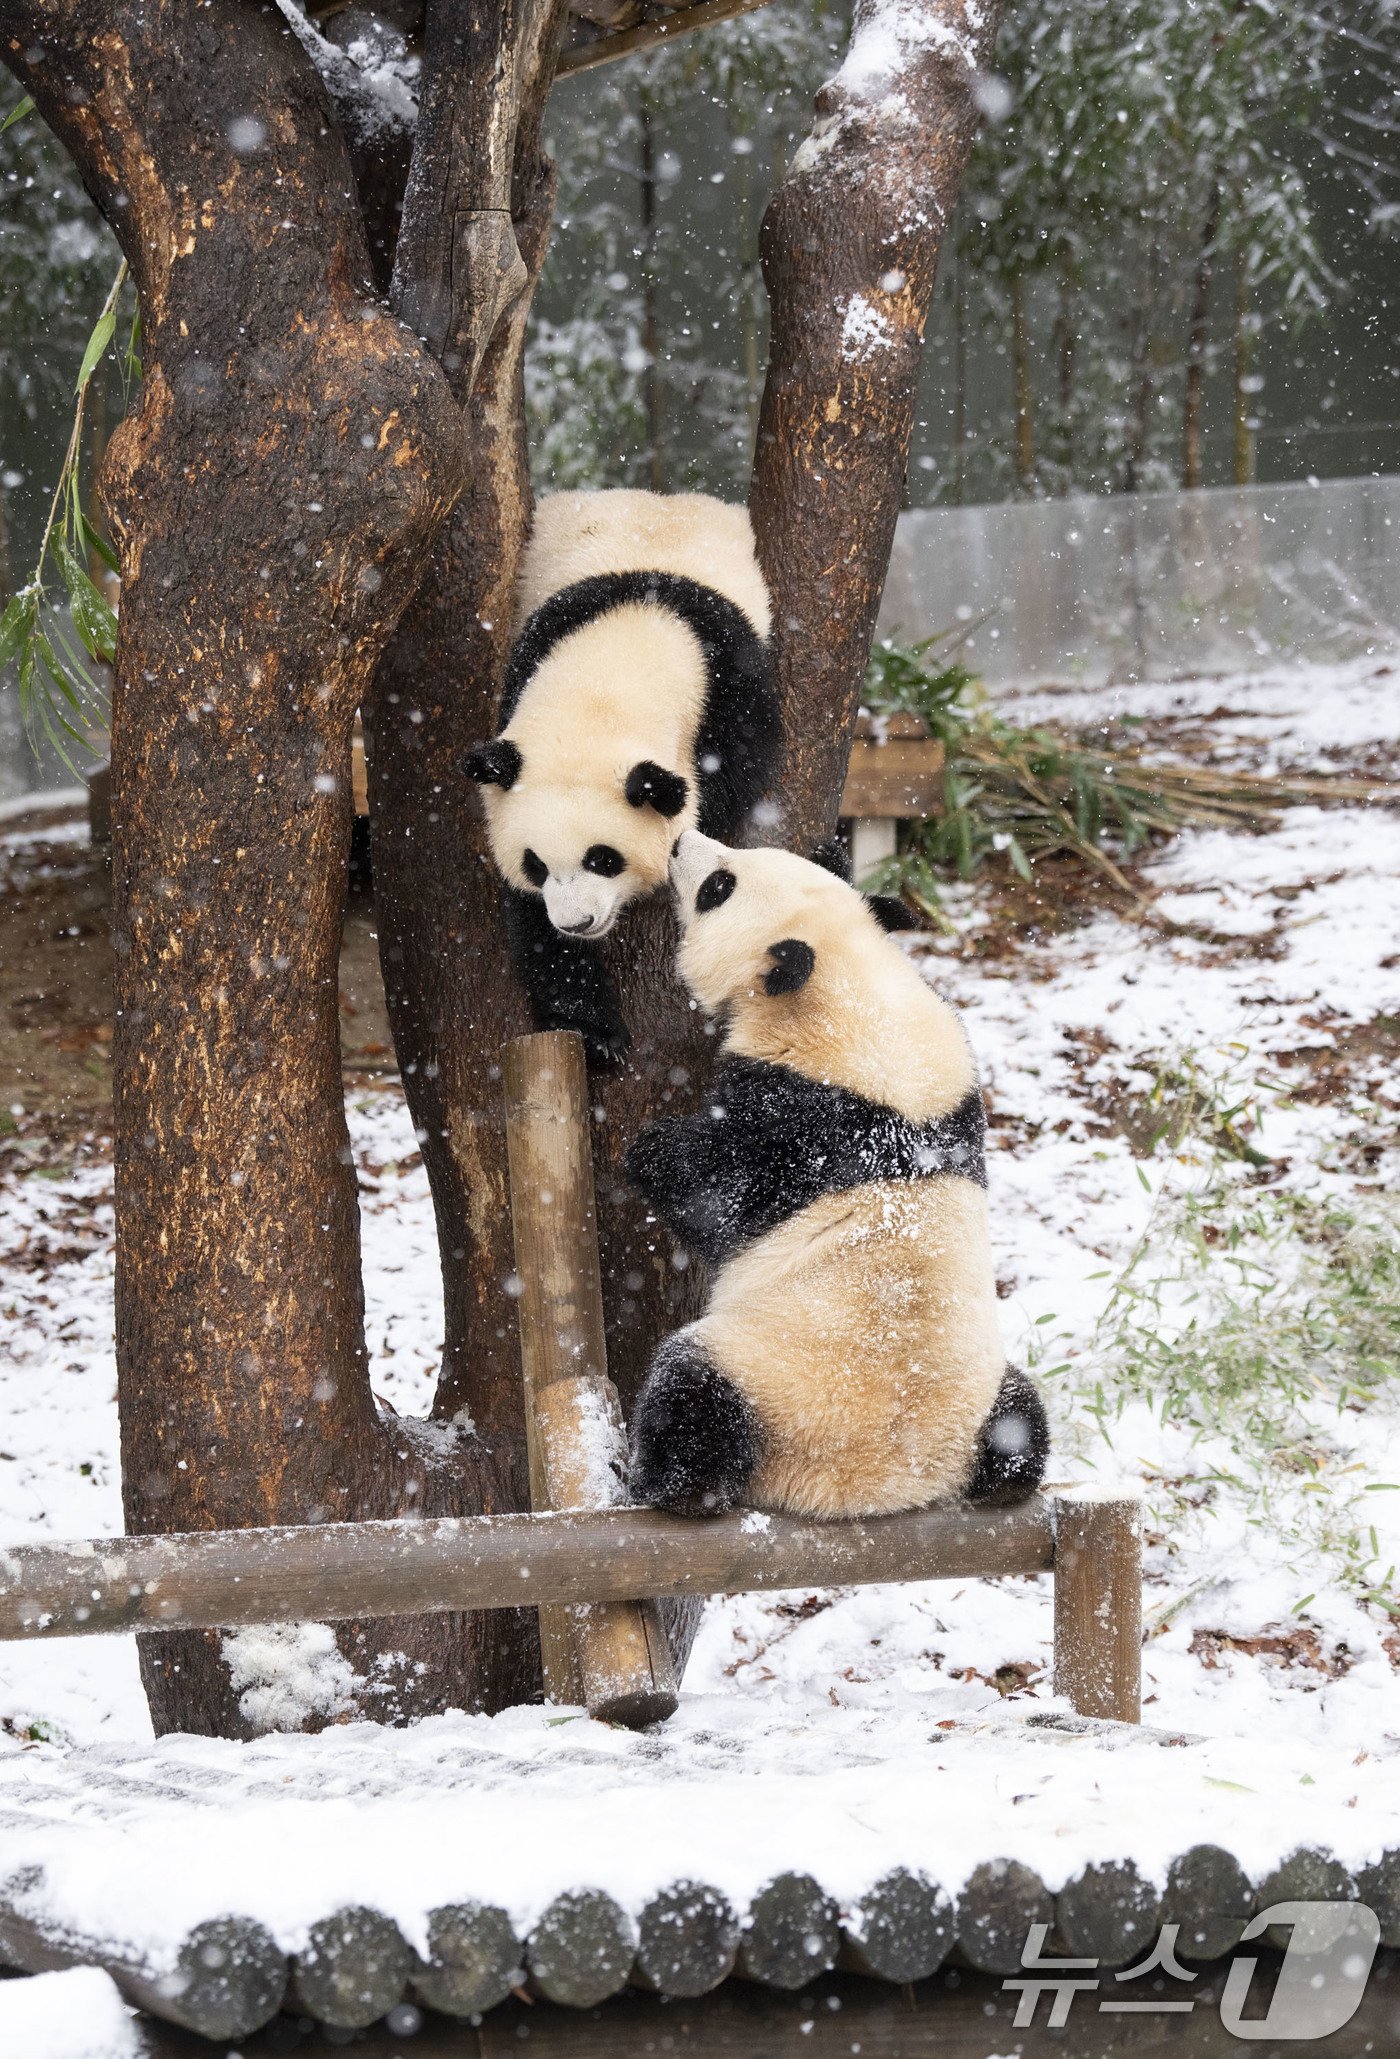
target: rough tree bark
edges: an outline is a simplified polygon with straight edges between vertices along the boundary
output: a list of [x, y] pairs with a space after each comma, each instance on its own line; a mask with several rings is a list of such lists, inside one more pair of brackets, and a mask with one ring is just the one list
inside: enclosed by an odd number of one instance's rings
[[[113, 731], [117, 1340], [125, 1509], [132, 1530], [232, 1527], [412, 1509], [430, 1458], [375, 1413], [365, 1365], [356, 1195], [340, 1089], [337, 964], [350, 827], [349, 740], [359, 695], [460, 482], [461, 438], [438, 368], [370, 296], [368, 258], [341, 141], [316, 76], [276, 11], [234, 0], [113, 6], [108, 0], [3, 1], [0, 49], [74, 159], [123, 246], [142, 294], [145, 372], [138, 409], [111, 440], [105, 487], [125, 573]], [[141, 1665], [157, 1726], [238, 1733], [244, 1727], [215, 1636], [148, 1637]]]
[[1202, 481], [1202, 431], [1210, 294], [1221, 203], [1221, 190], [1218, 183], [1212, 191], [1199, 246], [1194, 278], [1183, 407], [1182, 488], [1197, 489]]
[[815, 99], [818, 120], [764, 217], [761, 254], [773, 312], [770, 351], [750, 502], [764, 568], [773, 592], [788, 750], [770, 836], [802, 850], [832, 831], [864, 670], [884, 582], [907, 464], [923, 339], [943, 234], [949, 225], [977, 119], [972, 92], [975, 74], [991, 60], [999, 9], [946, 0], [896, 7], [883, 0], [858, 0], [848, 58]]
[[[455, 0], [437, 9], [441, 77], [430, 62], [395, 289], [448, 373], [363, 291], [369, 268], [346, 152], [311, 66], [270, 7], [243, 1], [0, 0], [0, 50], [69, 148], [132, 258], [146, 311], [147, 375], [138, 416], [112, 439], [111, 496], [127, 573], [113, 742], [118, 961], [119, 1348], [128, 1521], [142, 1530], [527, 1505], [499, 1061], [501, 1042], [526, 1027], [463, 750], [491, 728], [529, 499], [522, 402], [524, 318], [547, 238], [553, 185], [538, 129], [561, 0], [518, 0], [481, 29]], [[754, 831], [806, 847], [832, 826], [903, 482], [933, 272], [974, 127], [971, 76], [989, 53], [993, 24], [952, 0], [894, 10], [860, 0], [851, 57], [817, 101], [820, 120], [765, 217], [762, 252], [774, 319], [751, 506], [772, 588], [790, 745], [776, 805]], [[398, 1054], [433, 1189], [444, 1272], [447, 1340], [432, 1429], [377, 1419], [364, 1370], [356, 1208], [337, 1068], [336, 963], [348, 837], [350, 724], [362, 698], [368, 732], [381, 950]], [[647, 1222], [619, 1173], [624, 1144], [668, 1100], [692, 1100], [712, 1047], [672, 976], [672, 919], [661, 899], [634, 912], [605, 947], [635, 1041], [626, 1065], [594, 1083], [610, 1372], [630, 1401], [658, 1336], [695, 1313], [702, 1283]], [[347, 1648], [367, 1678], [366, 1713], [411, 1714], [448, 1703], [492, 1707], [539, 1691], [533, 1620], [499, 1614], [355, 1626]], [[214, 1639], [152, 1638], [143, 1664], [158, 1726], [243, 1728]]]

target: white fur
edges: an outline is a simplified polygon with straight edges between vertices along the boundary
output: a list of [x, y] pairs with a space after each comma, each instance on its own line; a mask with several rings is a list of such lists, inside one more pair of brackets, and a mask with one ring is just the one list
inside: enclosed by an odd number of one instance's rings
[[[544, 899], [554, 927], [602, 937], [630, 901], [664, 883], [673, 840], [697, 820], [696, 740], [708, 684], [702, 649], [694, 633], [666, 608], [633, 604], [611, 610], [558, 643], [530, 679], [503, 734], [522, 752], [522, 770], [513, 788], [483, 787], [488, 833], [497, 866], [515, 888], [532, 890], [521, 861], [527, 847], [550, 869]], [[618, 492], [556, 494], [540, 501], [521, 570], [517, 599], [518, 628], [552, 593], [602, 571], [656, 570], [685, 575], [726, 595], [766, 636], [771, 614], [747, 512], [705, 496]], [[689, 791], [681, 813], [668, 819], [649, 806], [633, 807], [624, 797], [627, 774], [646, 760], [684, 777]], [[626, 870], [611, 879], [590, 873], [581, 864], [587, 849], [609, 844], [626, 859]]]
[[[693, 1338], [752, 1404], [761, 1426], [763, 1457], [745, 1492], [754, 1504], [826, 1518], [888, 1512], [959, 1494], [973, 1472], [980, 1431], [994, 1404], [1004, 1371], [985, 1192], [971, 1179], [938, 1176], [914, 1181], [875, 1182], [823, 1196], [735, 1255], [719, 1272]], [[921, 1122], [952, 1111], [977, 1084], [974, 1063], [959, 1021], [876, 922], [860, 893], [820, 867], [780, 850], [733, 850], [690, 831], [679, 840], [670, 865], [683, 932], [677, 969], [701, 1006], [726, 1018], [723, 1054], [760, 1059], [838, 1085]], [[771, 996], [764, 987], [773, 945], [790, 937], [808, 943], [815, 954], [811, 976], [796, 992]], [[695, 894], [716, 869], [734, 874], [730, 898], [704, 913], [695, 912]]]

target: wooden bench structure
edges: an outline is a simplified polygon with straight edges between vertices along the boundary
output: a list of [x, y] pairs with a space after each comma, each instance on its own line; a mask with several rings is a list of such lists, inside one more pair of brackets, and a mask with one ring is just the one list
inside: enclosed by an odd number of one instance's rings
[[675, 1706], [669, 1655], [649, 1601], [661, 1597], [1053, 1571], [1055, 1595], [1055, 1687], [1082, 1716], [1137, 1722], [1140, 1702], [1140, 1511], [1136, 1495], [1090, 1488], [1056, 1489], [1005, 1509], [947, 1505], [858, 1521], [822, 1522], [742, 1512], [691, 1520], [620, 1506], [626, 1453], [620, 1413], [606, 1370], [586, 1078], [581, 1042], [573, 1032], [547, 1032], [514, 1041], [504, 1064], [533, 1514], [400, 1520], [29, 1544], [0, 1550], [0, 1639], [88, 1636], [146, 1629], [209, 1628], [533, 1605], [541, 1610], [547, 1692], [615, 1722], [647, 1723]]

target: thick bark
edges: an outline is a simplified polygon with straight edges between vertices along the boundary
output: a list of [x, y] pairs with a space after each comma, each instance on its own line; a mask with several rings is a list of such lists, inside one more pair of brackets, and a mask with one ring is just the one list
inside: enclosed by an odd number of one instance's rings
[[1242, 254], [1237, 260], [1233, 342], [1233, 483], [1238, 487], [1255, 483], [1256, 467], [1254, 358], [1257, 326], [1246, 262]]
[[647, 431], [648, 485], [653, 492], [666, 491], [666, 473], [659, 303], [658, 248], [658, 182], [655, 158], [655, 135], [649, 94], [644, 85], [639, 92], [639, 188], [641, 215], [641, 255], [644, 313], [642, 342], [647, 361], [644, 384]]
[[[349, 743], [358, 698], [460, 482], [460, 438], [438, 369], [367, 295], [369, 265], [344, 149], [316, 75], [277, 11], [235, 0], [2, 3], [0, 49], [71, 153], [123, 245], [142, 295], [146, 366], [139, 407], [111, 439], [105, 490], [125, 569], [113, 738], [117, 1344], [125, 1510], [132, 1531], [236, 1527], [412, 1511], [439, 1456], [377, 1418], [365, 1373], [356, 1194], [340, 1090], [336, 971], [350, 826]], [[215, 1635], [148, 1637], [141, 1660], [155, 1725], [238, 1734], [243, 1725]], [[367, 1711], [393, 1705], [387, 1674], [365, 1698]]]
[[850, 52], [840, 72], [816, 96], [818, 120], [768, 210], [761, 239], [772, 310], [770, 354], [750, 501], [761, 559], [774, 595], [779, 677], [789, 743], [770, 835], [794, 848], [806, 849], [833, 829], [867, 655], [888, 563], [907, 464], [923, 338], [942, 238], [951, 217], [977, 118], [972, 93], [975, 70], [990, 61], [998, 10], [966, 11], [959, 0], [927, 0], [904, 9], [858, 0]]
[[[532, 511], [522, 398], [524, 338], [530, 302], [547, 246], [554, 191], [553, 167], [540, 151], [539, 128], [563, 7], [530, 9], [501, 24], [517, 37], [509, 65], [514, 104], [494, 111], [511, 119], [511, 242], [524, 267], [524, 283], [489, 337], [478, 375], [452, 337], [480, 335], [484, 324], [466, 304], [474, 274], [453, 264], [454, 245], [433, 242], [429, 195], [466, 184], [446, 159], [472, 149], [467, 128], [447, 118], [420, 134], [419, 149], [439, 159], [414, 170], [407, 206], [426, 208], [426, 219], [407, 221], [395, 286], [414, 306], [432, 304], [451, 384], [462, 407], [469, 462], [468, 484], [365, 700], [380, 955], [395, 1043], [433, 1194], [443, 1275], [445, 1350], [433, 1418], [469, 1420], [475, 1432], [462, 1461], [481, 1512], [529, 1507], [516, 1305], [506, 1287], [514, 1272], [499, 1053], [507, 1041], [533, 1027], [510, 968], [498, 882], [488, 852], [475, 790], [460, 771], [467, 748], [494, 730], [496, 694], [510, 639], [516, 569]], [[467, 1705], [497, 1708], [540, 1695], [539, 1653], [533, 1611], [444, 1617], [412, 1627], [416, 1650], [433, 1640], [433, 1669]], [[448, 298], [418, 292], [416, 271], [440, 282]]]

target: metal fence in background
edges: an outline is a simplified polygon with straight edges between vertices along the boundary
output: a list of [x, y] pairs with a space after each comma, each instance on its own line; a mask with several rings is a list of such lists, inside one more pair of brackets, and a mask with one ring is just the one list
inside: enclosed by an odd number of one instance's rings
[[[962, 626], [969, 663], [991, 685], [1067, 679], [1091, 684], [1261, 668], [1282, 662], [1350, 657], [1378, 645], [1400, 644], [1400, 473], [1290, 485], [909, 510], [900, 517], [880, 621], [881, 633], [911, 639]], [[12, 668], [0, 687], [0, 803], [29, 792], [71, 785], [73, 776], [55, 760], [37, 763], [19, 724]]]
[[1362, 655], [1370, 647], [1400, 643], [1400, 473], [1289, 485], [928, 508], [901, 515], [880, 620], [880, 633], [909, 639], [968, 624], [967, 662], [990, 685], [1056, 680], [1097, 683], [1182, 677]]

